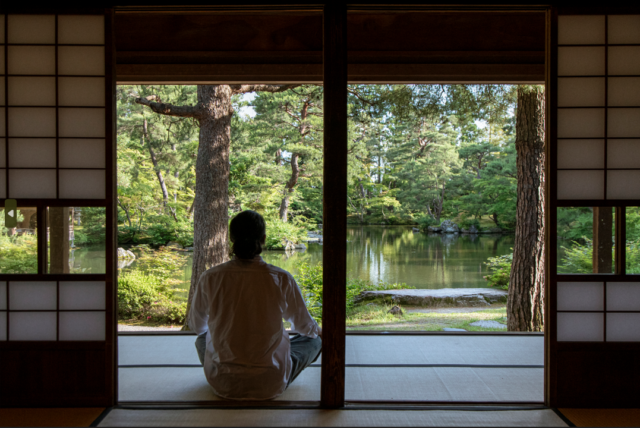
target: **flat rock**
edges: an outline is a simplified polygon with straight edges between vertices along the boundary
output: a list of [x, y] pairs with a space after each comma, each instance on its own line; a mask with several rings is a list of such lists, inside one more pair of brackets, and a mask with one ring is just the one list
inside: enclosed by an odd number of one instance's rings
[[451, 328], [443, 328], [443, 331], [462, 331], [462, 332], [466, 331], [465, 329]]
[[494, 328], [505, 329], [508, 327], [507, 326], [503, 324], [493, 320], [481, 320], [469, 324], [469, 325], [478, 327], [487, 328]]
[[363, 291], [356, 297], [355, 302], [357, 303], [374, 300], [385, 301], [390, 301], [394, 304], [410, 306], [441, 307], [487, 307], [494, 303], [506, 303], [508, 294], [506, 290], [486, 288], [453, 289], [449, 288], [443, 289], [413, 289], [393, 290], [371, 291]]

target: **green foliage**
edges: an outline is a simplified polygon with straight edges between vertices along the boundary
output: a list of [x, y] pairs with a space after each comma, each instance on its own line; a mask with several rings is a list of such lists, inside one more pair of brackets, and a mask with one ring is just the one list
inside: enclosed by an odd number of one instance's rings
[[436, 226], [440, 224], [440, 221], [437, 220], [430, 216], [423, 216], [418, 219], [417, 222], [421, 230], [426, 232], [429, 226]]
[[75, 213], [74, 217], [80, 218], [80, 225], [75, 221], [74, 228], [74, 243], [77, 245], [105, 245], [106, 241], [106, 209], [102, 207], [85, 207], [74, 209], [81, 212]]
[[473, 226], [479, 231], [481, 230], [481, 226], [479, 220], [475, 218], [471, 219], [472, 218], [467, 218], [462, 221], [459, 224], [460, 227], [468, 230], [469, 229]]
[[173, 279], [175, 273], [182, 270], [186, 263], [186, 258], [178, 252], [174, 251], [167, 247], [163, 247], [157, 250], [151, 250], [148, 246], [142, 245], [135, 248], [140, 254], [136, 260], [136, 270], [152, 276], [161, 280], [166, 284], [174, 283], [179, 280]]
[[[11, 236], [6, 235], [7, 230], [0, 226], [0, 231], [4, 231], [0, 236], [0, 273], [5, 274], [16, 274], [37, 273], [37, 236], [28, 234]], [[2, 212], [2, 220], [4, 223], [4, 216]]]
[[173, 323], [180, 324], [184, 323], [186, 311], [186, 302], [175, 301], [175, 297], [173, 291], [167, 287], [166, 283], [162, 277], [137, 271], [124, 273], [118, 277], [118, 313], [119, 319], [128, 320], [141, 320], [167, 324]]
[[300, 243], [306, 236], [306, 229], [297, 225], [292, 222], [284, 222], [278, 218], [273, 218], [273, 217], [266, 220], [266, 234], [267, 236], [265, 249], [274, 250], [280, 250], [285, 248], [287, 240], [294, 243]]
[[[307, 263], [302, 263], [297, 266], [298, 273], [294, 276], [297, 282], [305, 299], [305, 302], [310, 313], [314, 318], [320, 322], [322, 318], [322, 306], [323, 298], [322, 294], [323, 280], [323, 268], [321, 263], [311, 267]], [[348, 312], [354, 309], [356, 297], [363, 291], [367, 291], [401, 289], [411, 289], [415, 287], [410, 287], [403, 283], [397, 283], [391, 284], [382, 281], [376, 284], [360, 279], [349, 279], [347, 281], [347, 290], [346, 303]]]
[[504, 289], [508, 289], [513, 257], [513, 253], [494, 257], [489, 257], [487, 262], [484, 262], [491, 274], [483, 278], [488, 281], [488, 285], [494, 287]]

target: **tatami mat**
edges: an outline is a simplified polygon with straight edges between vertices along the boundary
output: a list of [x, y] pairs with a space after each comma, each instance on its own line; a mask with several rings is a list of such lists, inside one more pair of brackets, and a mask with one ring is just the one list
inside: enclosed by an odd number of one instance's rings
[[[486, 365], [542, 365], [544, 360], [543, 336], [346, 336], [346, 364], [463, 364]], [[194, 345], [195, 336], [119, 336], [119, 365], [195, 364], [199, 364]]]
[[[466, 402], [520, 402], [541, 403], [543, 399], [543, 369], [467, 368], [362, 368], [346, 367], [345, 400], [443, 401]], [[166, 401], [185, 402], [218, 400], [207, 383], [202, 368], [120, 368], [119, 373], [119, 397], [120, 401], [149, 402]], [[316, 401], [320, 399], [320, 367], [311, 367], [306, 369], [286, 391], [276, 400], [295, 401]]]
[[440, 426], [444, 427], [469, 426], [521, 426], [544, 427], [564, 427], [568, 426], [551, 410], [489, 411], [426, 410], [320, 410], [262, 409], [258, 410], [236, 409], [145, 410], [113, 409], [98, 426], [103, 427], [130, 427], [141, 426], [162, 427], [166, 426], [189, 427], [214, 426], [322, 426], [330, 427], [335, 426], [369, 427], [386, 426]]

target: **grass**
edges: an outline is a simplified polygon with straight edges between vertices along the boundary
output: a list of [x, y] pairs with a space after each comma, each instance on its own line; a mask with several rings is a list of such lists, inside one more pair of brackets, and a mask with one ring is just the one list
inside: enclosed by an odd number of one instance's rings
[[433, 312], [425, 313], [407, 311], [416, 308], [402, 307], [404, 314], [396, 316], [388, 313], [392, 305], [365, 305], [354, 308], [348, 315], [346, 324], [348, 330], [393, 331], [443, 331], [443, 328], [460, 328], [469, 331], [506, 331], [502, 329], [477, 327], [468, 325], [476, 321], [485, 320], [494, 320], [502, 323], [506, 323], [506, 307], [495, 307], [479, 311], [446, 313]]

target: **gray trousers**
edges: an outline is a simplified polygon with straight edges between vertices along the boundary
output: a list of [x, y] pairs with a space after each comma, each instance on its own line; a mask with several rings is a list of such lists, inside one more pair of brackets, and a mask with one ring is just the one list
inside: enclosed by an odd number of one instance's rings
[[[291, 347], [290, 351], [292, 362], [292, 370], [287, 387], [292, 383], [295, 378], [306, 368], [316, 361], [321, 354], [322, 342], [321, 337], [311, 338], [297, 334], [290, 338]], [[197, 337], [195, 344], [196, 349], [201, 363], [204, 364], [204, 360], [206, 347], [206, 332]]]

